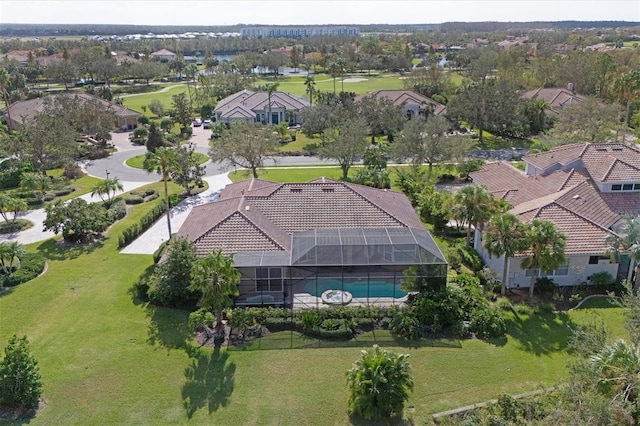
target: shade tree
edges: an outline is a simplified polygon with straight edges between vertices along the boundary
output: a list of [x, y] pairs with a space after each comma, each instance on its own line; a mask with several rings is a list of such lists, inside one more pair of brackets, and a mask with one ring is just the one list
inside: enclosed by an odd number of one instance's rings
[[340, 125], [329, 130], [326, 143], [319, 148], [318, 153], [319, 157], [323, 159], [332, 159], [337, 161], [342, 170], [342, 179], [347, 181], [349, 169], [356, 161], [363, 156], [369, 144], [366, 139], [368, 129], [364, 120], [359, 117], [353, 119], [342, 123]]

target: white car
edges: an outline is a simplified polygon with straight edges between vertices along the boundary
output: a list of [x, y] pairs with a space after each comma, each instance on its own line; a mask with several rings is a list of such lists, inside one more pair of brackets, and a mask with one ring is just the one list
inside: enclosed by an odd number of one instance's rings
[[209, 129], [211, 124], [211, 120], [209, 119], [205, 119], [203, 122], [203, 128], [205, 129]]
[[201, 119], [198, 118], [193, 121], [193, 126], [195, 127], [199, 127], [203, 124]]

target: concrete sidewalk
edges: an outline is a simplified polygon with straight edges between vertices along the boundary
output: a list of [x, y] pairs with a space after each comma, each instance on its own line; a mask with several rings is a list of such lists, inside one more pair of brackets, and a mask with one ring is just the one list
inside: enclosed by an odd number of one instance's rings
[[[199, 205], [214, 201], [218, 198], [220, 191], [231, 182], [226, 173], [202, 178], [210, 185], [207, 190], [197, 195], [184, 200], [170, 211], [170, 216], [171, 220], [172, 232], [176, 233], [180, 228], [193, 207]], [[168, 232], [166, 216], [162, 216], [154, 225], [121, 251], [124, 254], [153, 254], [163, 242], [168, 239]]]

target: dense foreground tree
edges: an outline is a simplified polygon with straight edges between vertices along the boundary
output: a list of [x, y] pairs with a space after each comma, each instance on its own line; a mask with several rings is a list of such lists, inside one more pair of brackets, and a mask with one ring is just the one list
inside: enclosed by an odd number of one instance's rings
[[438, 116], [431, 116], [425, 120], [418, 118], [408, 121], [399, 136], [395, 141], [393, 148], [394, 157], [401, 161], [409, 160], [412, 164], [419, 165], [426, 163], [429, 165], [429, 171], [431, 171], [434, 163], [450, 160], [454, 155], [455, 141], [446, 136], [450, 126], [445, 118]]
[[321, 146], [318, 152], [320, 158], [327, 159], [334, 159], [339, 163], [343, 174], [342, 179], [347, 181], [349, 169], [359, 158], [363, 156], [369, 144], [366, 139], [367, 127], [364, 121], [359, 118], [354, 118], [353, 120], [345, 121], [338, 127], [330, 130], [328, 139], [325, 145]]
[[591, 97], [580, 103], [571, 105], [564, 108], [560, 111], [551, 131], [550, 135], [555, 139], [568, 142], [587, 142], [596, 143], [609, 142], [615, 140], [616, 136], [616, 132], [619, 128], [620, 108], [613, 104], [606, 104], [594, 97]]
[[610, 246], [609, 251], [614, 258], [619, 258], [620, 254], [624, 253], [628, 254], [632, 263], [631, 267], [635, 269], [634, 292], [637, 295], [640, 288], [640, 216], [633, 217], [631, 216], [623, 216], [620, 228], [617, 233], [617, 236], [613, 236], [608, 239]]
[[404, 405], [408, 398], [409, 392], [413, 387], [413, 380], [411, 376], [409, 363], [407, 362], [408, 354], [401, 354], [381, 349], [378, 345], [374, 345], [372, 349], [362, 350], [362, 357], [354, 363], [352, 368], [347, 372], [347, 383], [349, 390], [348, 404], [350, 414], [356, 414], [367, 420], [381, 421], [395, 416], [401, 419]]
[[50, 230], [56, 233], [62, 232], [63, 238], [69, 242], [77, 242], [88, 241], [96, 235], [104, 231], [108, 226], [110, 222], [107, 216], [107, 211], [98, 203], [89, 204], [84, 200], [80, 198], [75, 198], [64, 203], [61, 199], [54, 204], [50, 204], [45, 207], [46, 217], [44, 224], [44, 230]]
[[190, 289], [192, 268], [197, 258], [195, 252], [193, 245], [184, 239], [177, 239], [170, 242], [166, 253], [166, 257], [165, 261], [157, 266], [149, 283], [148, 296], [152, 302], [165, 306], [184, 308], [189, 308], [193, 307], [198, 297], [196, 292]]
[[42, 391], [42, 380], [35, 357], [31, 353], [26, 336], [19, 338], [14, 334], [9, 340], [8, 344], [4, 350], [4, 357], [0, 362], [0, 406], [7, 408], [32, 408], [37, 407]]
[[248, 169], [251, 171], [254, 178], [258, 178], [257, 169], [262, 167], [266, 158], [275, 156], [278, 152], [278, 137], [274, 133], [272, 126], [266, 126], [258, 123], [234, 122], [229, 130], [223, 133], [220, 138], [215, 141], [209, 151], [212, 161], [219, 162], [225, 162], [231, 166], [236, 166]]

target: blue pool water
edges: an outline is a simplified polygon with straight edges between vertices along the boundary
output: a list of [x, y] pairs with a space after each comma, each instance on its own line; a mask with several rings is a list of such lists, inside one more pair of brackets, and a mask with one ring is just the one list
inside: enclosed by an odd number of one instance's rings
[[321, 297], [322, 293], [328, 290], [342, 290], [350, 292], [354, 298], [370, 298], [383, 297], [402, 298], [408, 293], [399, 289], [399, 285], [382, 281], [365, 281], [353, 283], [347, 283], [343, 284], [338, 280], [325, 279], [317, 281], [317, 286], [315, 281], [308, 282], [305, 286], [305, 292], [317, 297]]

